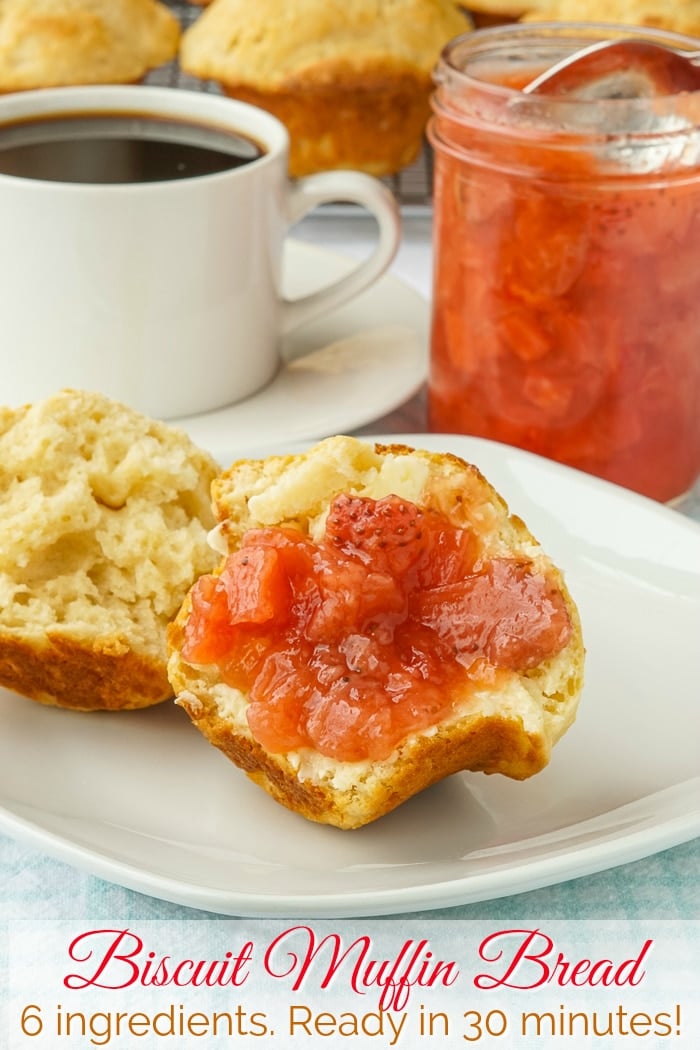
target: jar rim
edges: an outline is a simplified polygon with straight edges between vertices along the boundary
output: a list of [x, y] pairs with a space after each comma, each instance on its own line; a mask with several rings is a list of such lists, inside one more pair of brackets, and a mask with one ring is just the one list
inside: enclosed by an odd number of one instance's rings
[[[666, 29], [609, 22], [543, 22], [533, 23], [512, 23], [481, 28], [463, 33], [449, 41], [443, 48], [433, 74], [435, 83], [439, 85], [448, 77], [494, 96], [508, 98], [523, 94], [519, 89], [476, 77], [465, 70], [463, 62], [456, 61], [459, 55], [471, 58], [493, 54], [497, 47], [504, 45], [523, 46], [535, 44], [559, 46], [568, 43], [573, 51], [599, 41], [609, 39], [626, 39], [657, 43], [681, 52], [700, 53], [700, 39]], [[590, 105], [620, 106], [636, 100], [614, 98], [589, 100]], [[581, 104], [582, 100], [550, 95], [543, 91], [538, 93], [538, 98], [555, 100], [557, 104]], [[675, 99], [678, 95], [666, 95], [657, 97]], [[649, 99], [640, 99], [647, 106]]]
[[[679, 51], [700, 53], [700, 40], [670, 31], [612, 23], [545, 22], [508, 24], [480, 29], [456, 37], [446, 45], [434, 70], [433, 114], [444, 123], [487, 129], [502, 135], [546, 137], [563, 145], [611, 140], [640, 144], [640, 148], [658, 144], [664, 152], [667, 143], [673, 143], [668, 162], [696, 169], [700, 163], [700, 89], [654, 95], [604, 98], [522, 91], [522, 87], [546, 69], [580, 49], [603, 39], [625, 39], [659, 43]], [[686, 149], [687, 141], [692, 138], [692, 149]]]

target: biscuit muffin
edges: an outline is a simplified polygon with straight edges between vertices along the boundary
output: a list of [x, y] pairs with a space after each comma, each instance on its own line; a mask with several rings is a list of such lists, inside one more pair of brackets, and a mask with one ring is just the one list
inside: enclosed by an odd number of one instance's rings
[[166, 5], [158, 0], [0, 0], [0, 93], [55, 86], [138, 82], [151, 70], [176, 57], [180, 34], [180, 22]]
[[434, 782], [463, 769], [525, 779], [547, 765], [553, 747], [574, 720], [582, 683], [584, 653], [578, 612], [561, 575], [532, 535], [475, 467], [453, 456], [338, 437], [327, 439], [301, 455], [235, 462], [212, 486], [218, 528], [214, 535], [225, 557], [218, 574], [202, 577], [193, 587], [169, 632], [169, 675], [179, 703], [208, 740], [281, 804], [309, 819], [347, 829], [368, 824]]
[[195, 447], [185, 434], [97, 394], [66, 390], [39, 403], [15, 409], [0, 407], [0, 684], [42, 703], [80, 710], [140, 708], [162, 701], [172, 695], [166, 672], [166, 628], [193, 581], [218, 561], [207, 543], [207, 530], [213, 525], [208, 488], [219, 468], [209, 455]]
[[700, 36], [700, 0], [676, 0], [672, 3], [667, 0], [540, 0], [523, 16], [522, 21], [569, 21], [576, 22], [587, 21], [636, 25], [673, 31], [693, 36]]
[[290, 173], [295, 176], [332, 168], [350, 168], [378, 175], [393, 173], [412, 162], [419, 152], [428, 115], [432, 70], [445, 43], [470, 27], [466, 14], [450, 0], [355, 0], [351, 4], [335, 0], [225, 0], [215, 0], [183, 35], [179, 60], [186, 73], [217, 82], [227, 94], [270, 111], [287, 126], [291, 138]]

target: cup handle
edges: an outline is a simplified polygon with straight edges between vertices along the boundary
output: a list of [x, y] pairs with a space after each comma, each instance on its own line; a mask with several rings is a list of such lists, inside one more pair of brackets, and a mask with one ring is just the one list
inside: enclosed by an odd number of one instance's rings
[[291, 184], [289, 191], [287, 220], [290, 226], [320, 204], [341, 201], [347, 201], [364, 206], [378, 221], [378, 242], [372, 254], [349, 273], [324, 288], [293, 300], [282, 300], [282, 333], [287, 333], [325, 311], [333, 309], [357, 295], [373, 283], [389, 267], [399, 247], [401, 232], [401, 220], [398, 204], [391, 192], [376, 178], [357, 172], [333, 171], [304, 177]]

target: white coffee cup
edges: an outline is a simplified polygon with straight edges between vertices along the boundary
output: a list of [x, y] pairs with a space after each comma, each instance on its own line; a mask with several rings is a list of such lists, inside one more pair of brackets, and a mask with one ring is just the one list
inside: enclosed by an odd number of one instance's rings
[[[215, 409], [249, 396], [265, 385], [281, 366], [281, 335], [358, 294], [387, 270], [400, 242], [400, 218], [394, 198], [380, 181], [356, 172], [326, 172], [292, 182], [287, 177], [288, 135], [283, 125], [266, 112], [230, 99], [187, 90], [136, 86], [57, 88], [0, 97], [0, 147], [10, 128], [62, 115], [143, 114], [241, 134], [263, 147], [257, 160], [218, 173], [150, 182], [88, 183], [4, 173], [0, 148], [0, 342], [3, 364], [0, 403], [14, 406], [39, 399], [65, 386], [100, 391], [154, 417], [170, 419]], [[290, 303], [282, 298], [282, 248], [290, 227], [318, 204], [339, 200], [359, 203], [377, 217], [378, 234], [375, 252], [350, 273], [308, 296]]]

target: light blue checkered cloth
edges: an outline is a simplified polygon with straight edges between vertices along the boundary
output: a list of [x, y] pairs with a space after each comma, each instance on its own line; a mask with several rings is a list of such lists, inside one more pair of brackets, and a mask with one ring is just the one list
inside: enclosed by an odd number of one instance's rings
[[[588, 919], [597, 918], [700, 919], [700, 838], [636, 862], [541, 889], [500, 899], [430, 912], [433, 917], [469, 919]], [[158, 900], [84, 874], [61, 862], [54, 861], [35, 849], [5, 837], [0, 837], [0, 921], [15, 919], [104, 918], [125, 920], [144, 919], [213, 918], [210, 914]]]

